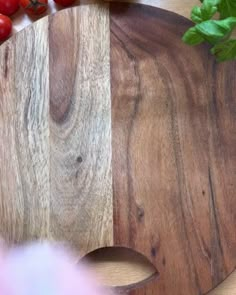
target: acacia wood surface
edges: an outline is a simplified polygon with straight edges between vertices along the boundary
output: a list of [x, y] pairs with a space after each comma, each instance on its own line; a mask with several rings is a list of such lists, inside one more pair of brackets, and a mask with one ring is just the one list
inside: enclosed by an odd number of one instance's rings
[[182, 294], [183, 290], [188, 294], [203, 294], [220, 283], [235, 268], [236, 254], [235, 214], [236, 204], [234, 197], [236, 190], [235, 176], [236, 172], [235, 98], [233, 93], [236, 89], [236, 84], [233, 75], [236, 63], [217, 65], [209, 55], [207, 47], [190, 48], [182, 43], [181, 36], [190, 24], [188, 20], [162, 10], [147, 7], [113, 4], [111, 8], [111, 67], [113, 130], [113, 179], [115, 216], [114, 223], [116, 244], [130, 247], [142, 253], [152, 261], [160, 273], [159, 282], [152, 287], [133, 294]]
[[51, 202], [51, 228], [53, 237], [69, 241], [78, 249], [82, 255], [102, 246], [108, 246], [113, 244], [113, 228], [112, 215], [113, 209], [111, 163], [111, 110], [110, 87], [109, 13], [108, 6], [88, 5], [51, 16], [49, 22], [50, 74], [50, 150]]
[[0, 203], [0, 216], [1, 220], [0, 235], [8, 242], [20, 242], [44, 238], [68, 241], [83, 255], [99, 247], [113, 245], [111, 154], [111, 116], [109, 51], [109, 12], [106, 5], [102, 7], [96, 4], [89, 6], [81, 6], [74, 10], [68, 10], [44, 19], [16, 35], [1, 47], [1, 84], [0, 88], [1, 102], [0, 132], [1, 136], [0, 151], [0, 174], [1, 178]]
[[30, 239], [44, 238], [48, 237], [49, 229], [50, 203], [49, 160], [49, 127], [48, 116], [49, 108], [48, 104], [49, 98], [48, 84], [49, 80], [48, 63], [48, 43], [47, 36], [48, 20], [46, 19], [28, 28], [27, 30], [19, 33], [1, 47], [0, 60], [0, 84], [0, 196], [0, 221], [1, 227], [0, 234], [7, 240], [15, 242]]
[[[129, 0], [129, 2], [137, 3], [141, 3], [158, 7], [173, 11], [182, 15], [189, 18], [191, 8], [195, 5], [199, 5], [199, 0]], [[13, 30], [13, 35], [26, 27], [30, 24], [39, 19], [39, 17], [45, 17], [45, 15], [49, 15], [55, 13], [61, 9], [65, 9], [63, 7], [58, 5], [52, 0], [48, 0], [49, 5], [49, 9], [42, 15], [34, 17], [35, 16], [29, 16], [24, 13], [23, 9], [19, 9], [17, 13], [12, 16], [13, 24], [14, 25]], [[73, 6], [77, 6], [81, 4], [96, 3], [100, 3], [104, 0], [75, 0]], [[111, 1], [113, 0], [109, 0], [107, 2]]]
[[[206, 47], [195, 49], [183, 45], [180, 39], [181, 33], [190, 25], [188, 21], [174, 14], [153, 8], [112, 4], [110, 22], [107, 7], [95, 5], [68, 10], [42, 20], [4, 44], [0, 49], [1, 79], [0, 91], [2, 96], [0, 121], [1, 127], [0, 161], [1, 189], [0, 200], [1, 232], [4, 237], [15, 242], [38, 238], [60, 239], [69, 241], [84, 254], [98, 247], [116, 245], [128, 246], [144, 254], [157, 268], [160, 273], [159, 280], [131, 294], [184, 294], [203, 294], [222, 281], [235, 267], [236, 246], [235, 227], [235, 144], [235, 80], [233, 76], [236, 63], [216, 65], [210, 57]], [[17, 44], [23, 39], [25, 43], [21, 50]], [[109, 54], [111, 54], [111, 78], [110, 73]], [[111, 216], [114, 204], [114, 222]], [[113, 88], [110, 97], [110, 82]], [[112, 177], [113, 173], [113, 193], [111, 186]], [[111, 168], [111, 152], [113, 157]]]

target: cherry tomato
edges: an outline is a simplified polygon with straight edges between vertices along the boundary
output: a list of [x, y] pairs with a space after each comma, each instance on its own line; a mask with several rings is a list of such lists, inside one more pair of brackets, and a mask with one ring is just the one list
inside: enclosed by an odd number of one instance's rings
[[65, 7], [68, 6], [69, 6], [75, 2], [75, 0], [54, 0], [56, 3], [61, 5]]
[[5, 40], [10, 36], [12, 29], [12, 24], [11, 19], [7, 16], [0, 14], [0, 41], [4, 41]]
[[0, 13], [5, 15], [9, 16], [16, 12], [18, 10], [19, 6], [19, 0], [0, 0]]
[[48, 0], [20, 0], [20, 5], [24, 8], [27, 13], [37, 15], [44, 13], [47, 10], [48, 6]]

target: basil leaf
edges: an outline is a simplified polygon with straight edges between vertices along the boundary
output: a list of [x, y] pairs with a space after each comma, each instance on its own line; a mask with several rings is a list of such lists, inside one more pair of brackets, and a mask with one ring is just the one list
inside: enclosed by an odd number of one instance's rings
[[218, 44], [214, 46], [211, 50], [212, 53], [216, 56], [217, 60], [218, 61], [222, 62], [223, 61], [236, 59], [236, 40], [228, 40], [226, 41]]
[[216, 6], [222, 2], [222, 1], [226, 1], [224, 0], [205, 0], [203, 1], [202, 1], [204, 5], [207, 5]]
[[[190, 45], [197, 45], [205, 41], [213, 45], [211, 51], [215, 56], [218, 61], [236, 60], [236, 39], [229, 39], [230, 36], [233, 30], [236, 26], [236, 0], [200, 0], [202, 6], [194, 6], [191, 12], [191, 19], [196, 25], [188, 30], [184, 35], [182, 39], [186, 43]], [[219, 11], [220, 20], [211, 19]]]
[[236, 17], [229, 17], [229, 18], [222, 20], [211, 20], [205, 21], [195, 26], [197, 34], [198, 33], [205, 40], [212, 44], [215, 44], [228, 36], [236, 25]]
[[203, 3], [202, 7], [194, 6], [191, 13], [191, 17], [192, 21], [196, 23], [200, 23], [207, 20], [211, 19], [218, 9], [217, 5], [220, 3], [220, 0], [204, 0]]
[[201, 8], [197, 6], [194, 6], [191, 13], [191, 18], [193, 22], [198, 23], [200, 23], [207, 20], [211, 19], [213, 16], [217, 11], [217, 7], [215, 6], [210, 6], [206, 8]]
[[197, 45], [203, 42], [204, 41], [204, 37], [203, 39], [200, 34], [198, 34], [195, 27], [193, 27], [187, 30], [182, 38], [183, 41], [187, 44], [192, 46]]
[[201, 8], [197, 6], [194, 6], [191, 12], [191, 20], [196, 23], [201, 23], [203, 21]]
[[211, 19], [215, 13], [216, 13], [218, 9], [217, 10], [217, 6], [213, 6], [209, 5], [207, 6], [203, 6], [202, 10], [201, 8], [202, 12], [202, 18], [204, 21], [207, 20]]
[[220, 18], [222, 19], [226, 18], [230, 16], [235, 16], [236, 18], [236, 0], [222, 0], [219, 5]]

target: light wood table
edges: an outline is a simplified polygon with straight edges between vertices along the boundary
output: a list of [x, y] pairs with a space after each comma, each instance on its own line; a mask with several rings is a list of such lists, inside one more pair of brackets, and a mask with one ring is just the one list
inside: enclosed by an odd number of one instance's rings
[[[96, 256], [93, 262], [93, 266], [104, 282], [113, 285], [117, 284], [121, 285], [139, 281], [151, 274], [153, 270], [147, 265], [145, 261], [138, 259], [127, 253], [119, 253], [114, 257], [113, 253], [107, 252], [104, 257], [100, 255]], [[128, 2], [136, 2], [150, 5], [173, 11], [189, 18], [190, 11], [192, 6], [200, 2], [197, 0], [131, 0]], [[236, 295], [236, 272], [234, 272], [224, 283], [215, 290], [208, 295]], [[14, 28], [13, 34], [27, 26], [35, 20], [30, 18], [20, 10], [13, 18]], [[55, 13], [57, 10], [52, 0], [49, 0], [50, 6], [48, 13]], [[80, 2], [76, 0], [76, 5], [83, 3], [93, 2], [95, 1], [81, 0]]]

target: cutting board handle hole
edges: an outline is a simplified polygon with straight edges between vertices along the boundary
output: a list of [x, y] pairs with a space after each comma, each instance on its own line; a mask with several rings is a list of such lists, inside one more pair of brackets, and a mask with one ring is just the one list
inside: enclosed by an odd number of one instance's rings
[[139, 253], [131, 249], [123, 247], [104, 247], [96, 250], [86, 255], [83, 259], [87, 260], [97, 275], [100, 280], [104, 285], [118, 289], [122, 289], [126, 290], [133, 289], [137, 288], [146, 284], [150, 281], [157, 278], [159, 274], [157, 269], [155, 267], [146, 257]]

